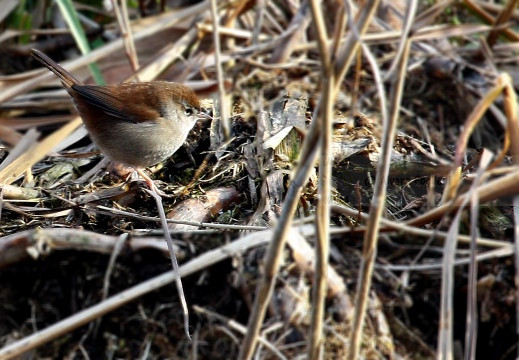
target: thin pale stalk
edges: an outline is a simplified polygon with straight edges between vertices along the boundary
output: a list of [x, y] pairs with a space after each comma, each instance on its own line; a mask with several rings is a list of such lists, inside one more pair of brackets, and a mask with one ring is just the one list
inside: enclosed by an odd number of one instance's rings
[[[437, 358], [440, 360], [452, 360], [454, 351], [453, 338], [454, 305], [453, 300], [455, 255], [457, 246], [457, 236], [459, 232], [459, 226], [463, 212], [463, 208], [467, 206], [471, 200], [476, 200], [479, 202], [478, 195], [476, 190], [485, 176], [484, 171], [490, 162], [491, 156], [487, 153], [481, 159], [481, 166], [473, 183], [469, 192], [469, 196], [465, 197], [453, 220], [448, 232], [449, 236], [447, 237], [444, 245], [442, 271], [441, 303], [440, 312], [438, 340], [438, 353]], [[480, 204], [471, 204], [477, 206]], [[470, 352], [470, 349], [465, 350]]]
[[[333, 95], [334, 79], [330, 53], [328, 47], [328, 36], [324, 23], [324, 17], [317, 0], [311, 0], [310, 5], [313, 19], [317, 32], [317, 41], [320, 52], [324, 91], [321, 100], [321, 110], [318, 117], [321, 130], [321, 148], [319, 166], [319, 177], [318, 188], [319, 200], [316, 210], [316, 260], [313, 285], [311, 320], [308, 339], [308, 359], [318, 359], [322, 357], [323, 334], [323, 321], [327, 288], [327, 280], [329, 248], [329, 240], [332, 164], [331, 147], [332, 137]], [[335, 34], [341, 33], [336, 29]], [[335, 42], [336, 47], [338, 42]]]
[[399, 112], [411, 42], [412, 41], [408, 40], [404, 49], [395, 81], [392, 87], [391, 109], [389, 121], [384, 124], [383, 136], [381, 147], [381, 152], [384, 158], [378, 163], [377, 170], [377, 176], [375, 181], [373, 199], [371, 204], [370, 215], [367, 225], [367, 230], [364, 237], [364, 242], [363, 255], [359, 272], [357, 293], [356, 310], [350, 340], [350, 346], [348, 355], [348, 359], [356, 360], [360, 349], [361, 337], [368, 301], [369, 292], [371, 287], [373, 270], [376, 256], [380, 223], [385, 206], [385, 200], [387, 193], [386, 182], [389, 172], [391, 157], [398, 120]]
[[181, 278], [181, 274], [179, 268], [178, 262], [173, 246], [173, 241], [169, 232], [161, 196], [156, 191], [155, 190], [144, 190], [155, 199], [159, 216], [164, 233], [165, 237], [172, 263], [173, 269], [175, 276], [175, 280], [177, 289], [181, 303], [183, 311], [184, 319], [184, 328], [186, 336], [191, 339], [189, 331], [189, 315], [188, 308], [183, 289]]
[[[453, 278], [452, 273], [454, 266], [454, 254], [456, 247], [461, 213], [463, 212], [461, 207], [456, 214], [450, 227], [444, 247], [444, 257], [442, 267], [441, 309], [440, 312], [440, 323], [438, 333], [437, 360], [451, 360], [453, 352], [452, 335], [453, 337], [453, 324], [448, 322], [453, 319], [449, 314], [453, 309], [453, 294], [450, 292], [453, 287]], [[466, 206], [469, 200], [468, 196], [462, 206]]]
[[330, 54], [328, 46], [328, 36], [324, 22], [324, 18], [318, 1], [314, 0], [309, 1], [315, 28], [317, 35], [317, 42], [319, 50], [321, 63], [323, 67], [322, 70], [326, 73], [328, 72], [330, 60]]
[[[494, 179], [483, 185], [477, 189], [480, 198], [480, 202], [483, 203], [502, 198], [514, 196], [519, 193], [519, 171], [510, 171], [510, 173], [497, 179]], [[438, 220], [456, 210], [460, 205], [465, 197], [470, 195], [465, 193], [454, 200], [452, 200], [445, 204], [433, 209], [422, 215], [404, 222], [406, 225], [418, 227]]]
[[[337, 58], [337, 60], [334, 65], [335, 67], [336, 81], [334, 91], [335, 95], [337, 93], [341, 85], [342, 80], [349, 68], [352, 60], [359, 46], [359, 43], [356, 36], [351, 31], [347, 36], [345, 42], [339, 51]], [[380, 0], [368, 0], [362, 7], [356, 26], [361, 37], [364, 35], [379, 4]], [[350, 0], [344, 0], [347, 6]]]
[[319, 166], [319, 201], [316, 210], [316, 233], [317, 237], [316, 246], [316, 266], [314, 278], [314, 286], [312, 300], [311, 324], [310, 329], [308, 359], [317, 359], [321, 358], [323, 339], [323, 321], [327, 288], [328, 271], [330, 215], [332, 172], [332, 130], [331, 128], [333, 116], [333, 76], [329, 76], [325, 78], [325, 91], [323, 95], [323, 112], [320, 119], [321, 127], [321, 148]]
[[122, 6], [119, 6], [119, 0], [111, 0], [112, 4], [119, 28], [125, 47], [126, 54], [130, 62], [131, 68], [135, 73], [139, 68], [139, 63], [137, 55], [133, 36], [130, 23], [127, 5], [127, 1], [122, 1]]
[[224, 73], [221, 60], [220, 27], [217, 9], [217, 0], [210, 0], [211, 8], [211, 13], [214, 30], [213, 33], [213, 40], [215, 48], [215, 64], [218, 83], [218, 90], [220, 102], [219, 111], [220, 109], [220, 117], [225, 139], [229, 140], [231, 136], [229, 120], [230, 113], [228, 105], [224, 82]]
[[[358, 290], [357, 297], [357, 303], [362, 305], [363, 311], [355, 313], [353, 327], [351, 335], [350, 352], [349, 354], [350, 358], [357, 359], [360, 346], [360, 341], [365, 313], [365, 308], [368, 302], [368, 295], [371, 282], [371, 276], [372, 268], [366, 267], [362, 267], [359, 271], [359, 284], [365, 284], [364, 292]], [[347, 6], [348, 21], [350, 22], [351, 33], [361, 46], [366, 57], [372, 68], [376, 81], [377, 88], [380, 98], [380, 106], [383, 122], [386, 129], [390, 123], [388, 119], [385, 94], [381, 75], [375, 59], [366, 45], [361, 42], [361, 35], [353, 21], [352, 12], [349, 6]], [[374, 251], [372, 257], [372, 261], [374, 263], [375, 253]], [[369, 229], [364, 236], [368, 237]], [[367, 269], [367, 273], [363, 273], [363, 269]], [[383, 140], [387, 141], [387, 137]], [[372, 214], [370, 214], [371, 219]]]
[[393, 60], [392, 64], [390, 68], [385, 75], [385, 79], [390, 79], [393, 73], [397, 67], [400, 61], [403, 51], [411, 30], [412, 26], [414, 22], [417, 6], [418, 1], [414, 0], [408, 2], [407, 11], [408, 16], [405, 17], [405, 22], [403, 28], [399, 45], [397, 52], [397, 54]]
[[257, 0], [256, 3], [257, 20], [255, 24], [252, 36], [252, 42], [251, 40], [252, 45], [254, 45], [258, 44], [261, 32], [261, 30], [263, 26], [263, 21], [266, 8], [266, 1], [268, 0]]
[[321, 62], [321, 70], [323, 78], [323, 92], [320, 99], [321, 109], [318, 114], [318, 119], [321, 129], [321, 153], [319, 161], [319, 201], [317, 205], [315, 222], [317, 239], [315, 250], [316, 256], [314, 279], [314, 286], [312, 294], [312, 310], [310, 318], [310, 327], [308, 339], [308, 359], [320, 359], [322, 355], [323, 333], [323, 322], [325, 299], [326, 295], [328, 270], [327, 262], [329, 250], [330, 204], [331, 166], [330, 156], [331, 150], [331, 122], [333, 81], [328, 44], [328, 37], [320, 4], [317, 0], [311, 0], [310, 5], [313, 20], [317, 33], [317, 41]]
[[[477, 275], [478, 271], [477, 267], [477, 239], [479, 236], [478, 222], [479, 223], [479, 205], [477, 191], [471, 191], [470, 194], [471, 201], [470, 206], [471, 219], [470, 220], [471, 235], [470, 254], [470, 259], [468, 275], [467, 296], [467, 313], [465, 341], [465, 360], [476, 359], [477, 324], [478, 322], [477, 311]], [[493, 154], [485, 149], [482, 155], [475, 183], [480, 183], [483, 176], [485, 176], [485, 171], [490, 164]], [[459, 241], [456, 238], [456, 243]]]

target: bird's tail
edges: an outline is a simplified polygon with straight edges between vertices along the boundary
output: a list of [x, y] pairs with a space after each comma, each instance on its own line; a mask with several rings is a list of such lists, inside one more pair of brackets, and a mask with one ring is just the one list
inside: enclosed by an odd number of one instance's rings
[[31, 49], [32, 55], [58, 77], [63, 83], [66, 88], [70, 88], [73, 85], [82, 85], [82, 83], [73, 76], [70, 73], [57, 63], [42, 52], [36, 49]]

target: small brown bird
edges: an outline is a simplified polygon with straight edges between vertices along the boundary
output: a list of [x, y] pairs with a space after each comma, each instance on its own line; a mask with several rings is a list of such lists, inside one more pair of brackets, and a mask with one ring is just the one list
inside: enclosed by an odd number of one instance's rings
[[200, 103], [195, 93], [186, 86], [170, 82], [160, 81], [137, 83], [123, 83], [116, 85], [101, 86], [97, 85], [84, 85], [62, 67], [39, 50], [32, 49], [32, 55], [58, 77], [73, 100], [87, 130], [96, 146], [110, 159], [133, 167], [144, 178], [151, 190], [159, 191], [151, 179], [141, 169], [153, 165], [170, 156], [181, 146], [200, 115]]

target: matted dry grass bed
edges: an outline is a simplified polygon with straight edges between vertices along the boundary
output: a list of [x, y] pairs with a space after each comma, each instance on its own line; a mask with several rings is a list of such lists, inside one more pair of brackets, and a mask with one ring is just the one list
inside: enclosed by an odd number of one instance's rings
[[[360, 282], [369, 284], [360, 270], [370, 266], [366, 235], [382, 162], [390, 162], [380, 223], [376, 256], [359, 353], [366, 359], [426, 359], [477, 355], [477, 359], [513, 359], [517, 353], [514, 236], [514, 202], [519, 191], [516, 91], [517, 68], [515, 22], [519, 15], [511, 4], [461, 3], [419, 4], [416, 15], [403, 22], [407, 2], [382, 3], [363, 38], [364, 49], [355, 48], [352, 65], [343, 78], [338, 75], [351, 33], [335, 30], [344, 9], [332, 1], [320, 4], [330, 39], [340, 34], [332, 79], [328, 79], [319, 45], [323, 35], [314, 28], [316, 14], [294, 1], [218, 2], [220, 49], [214, 43], [210, 1], [179, 8], [130, 8], [127, 21], [132, 31], [120, 40], [125, 21], [105, 9], [75, 5], [90, 22], [84, 28], [95, 50], [82, 56], [62, 22], [59, 8], [24, 8], [34, 19], [30, 32], [12, 32], [16, 22], [0, 8], [3, 30], [0, 45], [0, 181], [2, 193], [0, 229], [0, 359], [28, 352], [33, 359], [62, 358], [236, 359], [245, 346], [256, 296], [269, 262], [269, 242], [277, 237], [287, 202], [296, 201], [295, 221], [289, 230], [255, 354], [261, 359], [306, 359], [313, 340], [314, 279], [322, 274], [313, 249], [321, 244], [315, 224], [326, 224], [316, 213], [322, 188], [323, 159], [310, 163], [301, 156], [314, 133], [312, 125], [325, 119], [316, 109], [326, 107], [326, 81], [338, 81], [330, 128], [332, 166], [330, 217], [330, 256], [327, 264], [323, 342], [324, 359], [350, 358]], [[85, 83], [93, 82], [87, 64], [95, 61], [108, 84], [134, 80], [130, 58], [140, 65], [139, 81], [159, 79], [184, 83], [198, 93], [204, 109], [214, 117], [197, 122], [183, 147], [169, 159], [147, 171], [168, 196], [162, 199], [183, 276], [182, 280], [189, 311], [191, 341], [185, 336], [181, 307], [155, 201], [144, 191], [144, 181], [131, 177], [131, 169], [108, 163], [90, 142], [68, 96], [54, 77], [29, 56], [31, 47], [45, 52]], [[398, 126], [391, 153], [382, 153], [391, 112], [381, 111], [381, 89], [385, 89], [388, 110], [400, 103]], [[311, 169], [295, 199], [290, 198], [292, 184], [303, 167]], [[473, 304], [478, 314], [476, 322], [468, 322], [467, 304]], [[400, 73], [405, 74], [401, 99], [395, 94]], [[413, 41], [408, 53], [401, 51], [408, 38]], [[221, 74], [215, 64], [215, 51], [219, 56]], [[401, 55], [407, 59], [407, 65], [399, 69]]]

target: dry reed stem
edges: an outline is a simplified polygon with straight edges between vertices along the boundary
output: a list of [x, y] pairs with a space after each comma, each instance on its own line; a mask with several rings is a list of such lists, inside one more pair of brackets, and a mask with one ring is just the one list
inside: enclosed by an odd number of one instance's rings
[[[453, 346], [454, 308], [453, 304], [454, 294], [454, 256], [456, 252], [459, 226], [464, 207], [471, 204], [473, 210], [475, 206], [479, 206], [478, 194], [476, 190], [486, 177], [485, 171], [490, 164], [491, 158], [488, 153], [485, 153], [481, 160], [475, 181], [473, 182], [469, 191], [469, 196], [465, 197], [454, 218], [450, 226], [448, 233], [449, 235], [445, 242], [443, 254], [442, 281], [441, 297], [440, 320], [440, 327], [438, 337], [438, 359], [451, 359], [454, 353]], [[467, 339], [467, 344], [472, 347], [468, 338]], [[467, 299], [470, 302], [470, 293]], [[471, 352], [469, 347], [467, 353]], [[476, 216], [475, 221], [480, 217]], [[477, 236], [474, 232], [472, 236]]]
[[[471, 235], [470, 258], [468, 277], [467, 302], [467, 312], [465, 344], [465, 359], [469, 360], [476, 357], [477, 323], [477, 238], [479, 234], [478, 222], [479, 218], [479, 202], [477, 198], [477, 192], [471, 192], [470, 207], [471, 216], [470, 223]], [[480, 162], [480, 166], [477, 172], [475, 183], [479, 184], [488, 177], [488, 169], [491, 165], [492, 154], [488, 150], [484, 150]], [[455, 263], [454, 261], [450, 272], [450, 276], [454, 276], [454, 269]], [[453, 240], [457, 243], [457, 238]]]
[[140, 68], [139, 61], [137, 54], [130, 20], [129, 19], [128, 9], [126, 1], [122, 1], [122, 9], [119, 5], [119, 0], [111, 0], [112, 5], [116, 16], [117, 22], [124, 44], [125, 51], [131, 66], [134, 73]]
[[146, 192], [155, 199], [158, 212], [164, 234], [173, 268], [173, 272], [175, 275], [175, 282], [182, 307], [183, 311], [184, 325], [184, 330], [186, 335], [188, 339], [191, 339], [189, 328], [189, 313], [188, 308], [183, 289], [181, 278], [182, 275], [179, 268], [177, 257], [174, 250], [173, 243], [170, 232], [168, 231], [168, 227], [165, 213], [161, 195], [154, 189], [149, 190], [145, 189]]
[[[334, 69], [331, 57], [335, 58], [335, 54], [330, 54], [327, 43], [328, 37], [320, 4], [317, 0], [311, 0], [310, 5], [314, 25], [316, 29], [320, 56], [323, 93], [320, 98], [320, 109], [313, 121], [320, 122], [320, 148], [318, 193], [319, 199], [316, 209], [315, 225], [316, 229], [316, 257], [312, 296], [312, 305], [309, 330], [307, 339], [308, 359], [321, 359], [323, 352], [323, 321], [328, 280], [329, 235], [332, 174], [332, 166], [333, 160], [331, 155], [332, 125], [334, 93], [333, 89], [335, 84]], [[334, 32], [340, 36], [342, 30], [336, 28]], [[335, 26], [339, 26], [343, 24], [340, 20]], [[337, 47], [338, 41], [334, 41], [336, 45]]]
[[474, 109], [465, 122], [463, 129], [458, 138], [452, 173], [449, 180], [449, 184], [446, 188], [444, 201], [448, 201], [452, 199], [456, 196], [456, 192], [459, 185], [461, 174], [461, 164], [470, 136], [488, 108], [497, 98], [503, 91], [507, 83], [507, 79], [505, 75], [501, 75], [497, 80], [495, 86], [489, 90]]
[[356, 303], [357, 309], [354, 319], [352, 333], [350, 340], [350, 348], [348, 354], [348, 359], [357, 359], [360, 346], [361, 335], [364, 322], [365, 313], [367, 308], [369, 292], [371, 288], [372, 275], [376, 254], [380, 226], [380, 222], [385, 206], [385, 200], [387, 192], [386, 182], [389, 172], [389, 166], [391, 162], [391, 151], [393, 146], [399, 114], [399, 109], [411, 43], [409, 39], [398, 68], [396, 81], [392, 84], [391, 99], [391, 107], [389, 123], [385, 124], [383, 132], [384, 135], [381, 146], [384, 159], [379, 162], [377, 170], [378, 175], [375, 181], [373, 199], [371, 206], [370, 215], [364, 240], [363, 254], [359, 274]]
[[[355, 305], [357, 310], [354, 316], [348, 352], [348, 360], [357, 360], [361, 343], [361, 336], [367, 308], [369, 292], [371, 288], [372, 276], [376, 255], [380, 222], [385, 205], [385, 200], [387, 191], [386, 182], [389, 172], [389, 166], [391, 162], [391, 156], [399, 113], [399, 109], [409, 53], [411, 44], [408, 39], [402, 53], [401, 61], [397, 69], [397, 77], [392, 86], [391, 96], [391, 107], [390, 118], [384, 122], [383, 136], [381, 144], [381, 151], [383, 158], [378, 162], [377, 173], [378, 175], [375, 182], [369, 219], [367, 225], [367, 230], [364, 237], [363, 255], [361, 261], [361, 266], [359, 270], [357, 292]], [[414, 18], [414, 12], [408, 12], [406, 17], [410, 18]]]
[[490, 47], [493, 47], [497, 41], [498, 37], [506, 30], [500, 26], [507, 23], [513, 14], [513, 12], [519, 2], [519, 0], [509, 0], [498, 15], [493, 24], [494, 28], [487, 36], [487, 42]]
[[[479, 16], [486, 22], [492, 24], [496, 23], [496, 18], [495, 18], [472, 0], [464, 0], [463, 2], [468, 8], [474, 12]], [[516, 42], [519, 41], [519, 35], [511, 29], [508, 28], [503, 30], [503, 35], [510, 41]]]
[[[487, 202], [502, 198], [510, 197], [519, 193], [519, 171], [515, 170], [500, 178], [491, 180], [487, 183], [480, 186], [477, 190], [479, 193], [479, 202]], [[468, 194], [464, 194], [445, 204], [433, 209], [426, 213], [410, 220], [406, 221], [405, 224], [412, 226], [422, 226], [431, 222], [436, 221], [457, 209], [464, 200], [463, 199], [468, 196]]]
[[210, 0], [211, 17], [213, 26], [213, 40], [215, 49], [214, 54], [215, 58], [216, 74], [218, 82], [219, 104], [219, 113], [225, 140], [231, 139], [230, 120], [230, 109], [228, 95], [227, 97], [224, 82], [225, 78], [221, 59], [220, 30], [219, 32], [220, 24], [220, 18], [218, 17], [217, 0]]
[[81, 125], [81, 119], [78, 117], [68, 123], [41, 141], [36, 143], [27, 151], [22, 154], [10, 164], [0, 171], [0, 186], [3, 185], [10, 184], [23, 174], [31, 169], [33, 165], [34, 165], [40, 161], [58, 144]]
[[316, 1], [311, 1], [312, 16], [317, 32], [317, 41], [321, 58], [321, 71], [323, 78], [323, 92], [320, 102], [322, 106], [318, 119], [321, 123], [321, 153], [319, 163], [319, 176], [318, 191], [319, 201], [317, 205], [315, 222], [316, 230], [316, 253], [315, 270], [313, 283], [312, 302], [313, 306], [311, 312], [310, 327], [308, 335], [308, 359], [320, 359], [323, 354], [323, 333], [326, 296], [328, 292], [328, 283], [330, 236], [331, 195], [332, 173], [332, 131], [333, 109], [336, 96], [334, 89], [336, 83], [340, 83], [343, 79], [336, 79], [334, 61], [337, 57], [340, 41], [345, 30], [346, 22], [346, 10], [344, 6], [338, 6], [334, 27], [333, 43], [329, 51], [328, 46], [328, 36], [324, 22], [324, 17], [321, 9]]

